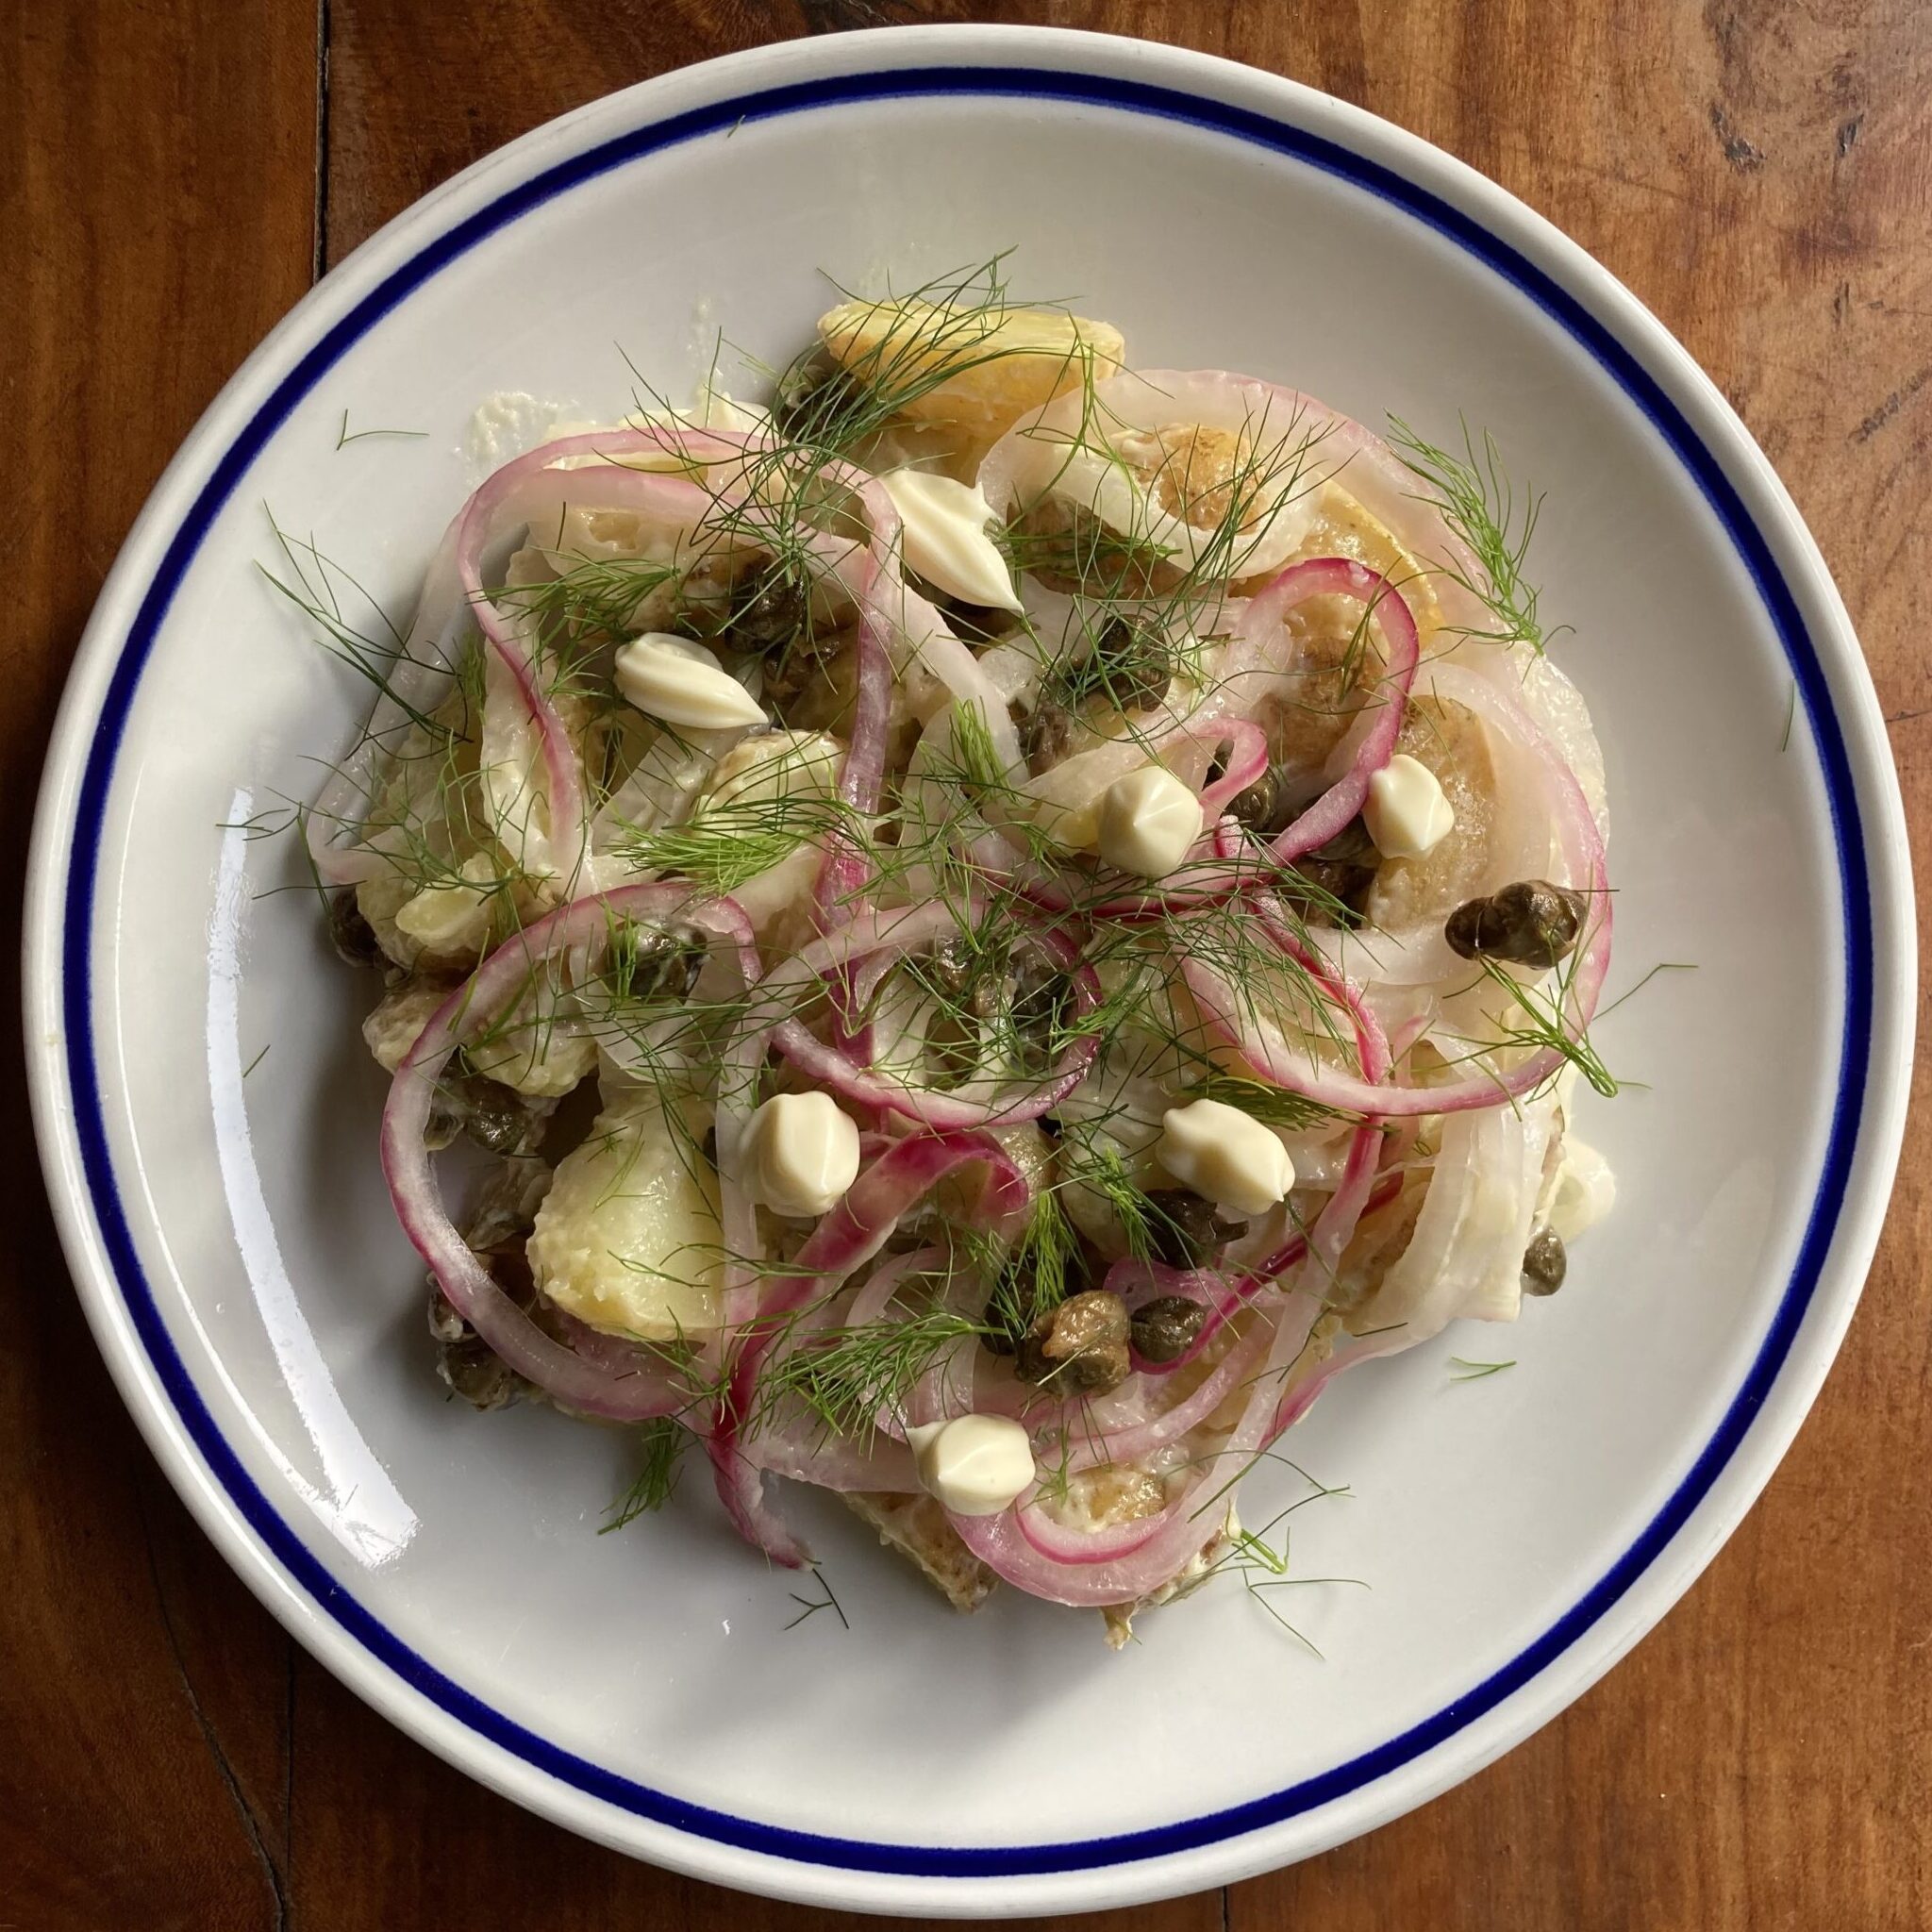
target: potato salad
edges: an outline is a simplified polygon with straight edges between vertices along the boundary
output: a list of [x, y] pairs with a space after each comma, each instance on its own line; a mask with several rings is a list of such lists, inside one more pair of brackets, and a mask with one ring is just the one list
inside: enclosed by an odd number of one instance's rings
[[841, 300], [753, 405], [717, 391], [557, 435], [499, 466], [457, 510], [428, 572], [365, 729], [305, 817], [336, 947], [371, 974], [366, 1043], [391, 1077], [379, 1151], [398, 1218], [430, 1273], [429, 1322], [448, 1387], [485, 1409], [523, 1397], [639, 1432], [641, 1507], [662, 1500], [688, 1455], [746, 1541], [779, 1566], [810, 1560], [789, 1490], [836, 1491], [963, 1608], [1002, 1582], [1054, 1604], [1102, 1609], [1118, 1642], [1135, 1607], [1180, 1595], [1257, 1541], [1233, 1512], [1239, 1480], [1343, 1370], [1560, 1289], [1572, 1243], [1612, 1202], [1610, 1172], [1574, 1130], [1578, 1095], [1616, 1091], [1587, 1035], [1611, 953], [1604, 770], [1583, 700], [1552, 660], [1524, 562], [1534, 500], [1511, 495], [1487, 438], [1365, 425], [1272, 376], [1137, 366], [1118, 327], [1008, 298], [997, 264], [903, 296]]

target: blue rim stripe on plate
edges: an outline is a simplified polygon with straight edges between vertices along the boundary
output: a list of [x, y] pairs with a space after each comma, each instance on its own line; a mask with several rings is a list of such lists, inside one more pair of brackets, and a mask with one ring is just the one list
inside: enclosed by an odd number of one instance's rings
[[[1677, 1534], [1735, 1453], [1778, 1375], [1814, 1294], [1841, 1208], [1862, 1109], [1871, 1052], [1874, 943], [1867, 868], [1855, 783], [1824, 673], [1791, 592], [1732, 483], [1660, 385], [1602, 323], [1543, 271], [1458, 208], [1344, 146], [1268, 116], [1163, 86], [1090, 75], [1017, 67], [935, 66], [791, 83], [691, 110], [613, 138], [514, 187], [419, 250], [330, 327], [288, 374], [220, 458], [166, 550], [112, 673], [83, 776], [64, 905], [62, 996], [68, 1062], [82, 1162], [104, 1241], [136, 1331], [188, 1434], [249, 1527], [316, 1605], [398, 1677], [462, 1724], [560, 1783], [678, 1831], [787, 1860], [882, 1874], [968, 1878], [1072, 1872], [1183, 1853], [1276, 1824], [1353, 1793], [1441, 1744], [1522, 1689], [1601, 1619]], [[112, 1169], [92, 1037], [92, 923], [106, 806], [131, 703], [168, 608], [213, 520], [272, 434], [343, 353], [428, 278], [488, 237], [559, 194], [634, 160], [735, 125], [841, 105], [935, 94], [1037, 98], [1107, 108], [1182, 122], [1287, 156], [1365, 189], [1440, 232], [1519, 289], [1591, 353], [1650, 420], [1696, 481], [1749, 571], [1780, 637], [1814, 735], [1831, 813], [1843, 894], [1847, 996], [1840, 1079], [1821, 1176], [1794, 1270], [1740, 1391], [1690, 1471], [1626, 1553], [1565, 1615], [1507, 1665], [1437, 1714], [1352, 1760], [1265, 1797], [1174, 1824], [1076, 1842], [987, 1848], [880, 1844], [777, 1828], [677, 1800], [561, 1750], [478, 1700], [399, 1640], [341, 1587], [269, 1503], [220, 1432], [174, 1345], [136, 1251]]]

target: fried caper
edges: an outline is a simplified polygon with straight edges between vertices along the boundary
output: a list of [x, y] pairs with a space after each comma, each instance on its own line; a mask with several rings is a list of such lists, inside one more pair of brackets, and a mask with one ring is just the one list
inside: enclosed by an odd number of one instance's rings
[[[1011, 1357], [1023, 1350], [1025, 1337], [1041, 1315], [1041, 1290], [1038, 1271], [1038, 1253], [1028, 1244], [1024, 1244], [1009, 1257], [1002, 1268], [984, 1309], [981, 1346], [995, 1356]], [[1066, 1292], [1084, 1292], [1091, 1276], [1085, 1251], [1077, 1249], [1067, 1256], [1052, 1292], [1055, 1303], [1063, 1307]]]
[[1311, 924], [1353, 928], [1365, 917], [1368, 895], [1377, 877], [1379, 856], [1359, 815], [1332, 839], [1293, 863], [1293, 874], [1304, 885], [1285, 887], [1285, 893]]
[[492, 1079], [474, 1074], [458, 1081], [453, 1096], [464, 1134], [475, 1144], [491, 1153], [508, 1156], [528, 1151], [541, 1133], [541, 1122], [512, 1089]]
[[1236, 795], [1226, 808], [1227, 813], [1257, 837], [1272, 838], [1286, 828], [1293, 816], [1290, 787], [1279, 766], [1270, 765], [1254, 783]]
[[724, 642], [743, 653], [762, 657], [788, 650], [810, 630], [810, 606], [808, 589], [789, 573], [762, 570], [741, 580], [734, 589], [721, 633]]
[[1378, 862], [1379, 855], [1361, 814], [1357, 815], [1333, 838], [1311, 852], [1307, 857], [1323, 862], [1374, 866]]
[[1214, 1252], [1245, 1232], [1247, 1222], [1225, 1219], [1214, 1205], [1188, 1189], [1159, 1189], [1147, 1191], [1147, 1234], [1153, 1258], [1179, 1268], [1197, 1268]]
[[937, 594], [931, 599], [942, 612], [955, 634], [970, 644], [985, 644], [1007, 635], [1014, 629], [1017, 620], [1012, 612], [997, 608], [972, 604], [958, 598]]
[[445, 1345], [439, 1351], [438, 1372], [453, 1392], [482, 1412], [508, 1407], [521, 1391], [517, 1375], [479, 1337], [473, 1333], [459, 1341]]
[[1307, 857], [1295, 862], [1282, 893], [1310, 924], [1354, 929], [1365, 916], [1366, 900], [1377, 875], [1375, 867]]
[[1089, 1290], [1071, 1296], [1035, 1318], [1017, 1344], [1017, 1372], [1024, 1381], [1091, 1394], [1105, 1393], [1118, 1386], [1129, 1373], [1129, 1317], [1121, 1297], [1104, 1290]]
[[[448, 1301], [433, 1275], [429, 1282], [427, 1323], [438, 1350], [438, 1373], [452, 1391], [480, 1410], [503, 1407], [522, 1393], [525, 1384]], [[479, 1252], [476, 1256], [496, 1283], [518, 1307], [528, 1308], [536, 1294], [521, 1241]]]
[[329, 894], [326, 906], [326, 920], [329, 938], [339, 956], [347, 963], [354, 965], [372, 965], [379, 962], [382, 958], [381, 948], [373, 928], [360, 910], [357, 889], [350, 885]]
[[1073, 988], [1069, 974], [1042, 956], [1028, 950], [1015, 954], [1012, 980], [1011, 1025], [1024, 1056], [1042, 1064], [1051, 1060], [1058, 1041]]
[[1160, 629], [1152, 624], [1117, 614], [1107, 622], [1093, 641], [1091, 654], [1080, 669], [1090, 676], [1096, 693], [1121, 710], [1150, 709], [1167, 698], [1174, 677], [1174, 652]]
[[1523, 1292], [1536, 1296], [1553, 1295], [1562, 1285], [1567, 1272], [1567, 1256], [1563, 1241], [1553, 1226], [1544, 1225], [1536, 1232], [1525, 1250], [1523, 1260], [1521, 1284]]
[[797, 359], [779, 375], [772, 409], [773, 425], [785, 438], [819, 446], [837, 441], [862, 396], [862, 387], [822, 348]]
[[1074, 727], [1074, 714], [1062, 705], [1043, 700], [1030, 711], [1020, 727], [1020, 742], [1030, 772], [1037, 775], [1063, 759], [1071, 747]]
[[1556, 967], [1573, 950], [1583, 926], [1588, 901], [1583, 893], [1541, 880], [1514, 881], [1488, 898], [1475, 898], [1457, 907], [1445, 923], [1444, 935], [1453, 951], [1467, 959], [1490, 958], [1542, 968]]
[[776, 708], [781, 719], [791, 722], [791, 707], [810, 690], [823, 690], [827, 669], [826, 660], [808, 639], [802, 636], [790, 644], [776, 649], [762, 660], [760, 694], [765, 702]]
[[678, 1001], [689, 997], [703, 969], [707, 955], [703, 941], [690, 929], [671, 929], [641, 941], [625, 987], [628, 998], [638, 1001], [660, 1000]]
[[994, 1020], [1006, 998], [1008, 973], [1005, 963], [977, 951], [958, 935], [935, 944], [928, 953], [924, 972], [933, 987], [978, 1022]]
[[1178, 1359], [1195, 1342], [1208, 1312], [1204, 1305], [1181, 1295], [1158, 1297], [1142, 1305], [1131, 1317], [1130, 1330], [1133, 1351], [1145, 1360], [1164, 1364]]

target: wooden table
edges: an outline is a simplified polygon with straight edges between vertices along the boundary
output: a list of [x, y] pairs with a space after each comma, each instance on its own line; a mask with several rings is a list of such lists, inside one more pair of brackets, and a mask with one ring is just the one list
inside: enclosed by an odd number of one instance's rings
[[[693, 59], [785, 35], [929, 18], [1034, 21], [1139, 33], [1246, 59], [1358, 102], [1447, 147], [1552, 217], [1631, 285], [1714, 375], [1783, 473], [1824, 547], [1868, 649], [1920, 834], [1932, 820], [1932, 683], [1924, 627], [1932, 523], [1932, 11], [1897, 0], [1534, 7], [1492, 1], [1049, 0], [977, 9], [887, 0], [12, 0], [0, 18], [0, 230], [15, 253], [0, 285], [0, 434], [8, 508], [0, 535], [13, 613], [0, 629], [5, 902], [17, 905], [33, 791], [55, 702], [98, 583], [158, 472], [231, 368], [322, 271], [414, 197], [498, 143], [592, 96]], [[10, 1027], [5, 1152], [17, 1214], [0, 1283], [0, 1925], [57, 1928], [818, 1927], [833, 1920], [689, 1884], [585, 1845], [465, 1782], [361, 1706], [291, 1643], [211, 1553], [138, 1441], [85, 1332], [41, 1195]], [[1275, 1877], [1104, 1921], [1112, 1928], [1544, 1928], [1922, 1927], [1932, 1924], [1932, 1295], [1927, 1289], [1927, 1129], [1922, 1108], [1865, 1305], [1816, 1413], [1751, 1519], [1663, 1628], [1570, 1713], [1460, 1790], [1364, 1840]]]

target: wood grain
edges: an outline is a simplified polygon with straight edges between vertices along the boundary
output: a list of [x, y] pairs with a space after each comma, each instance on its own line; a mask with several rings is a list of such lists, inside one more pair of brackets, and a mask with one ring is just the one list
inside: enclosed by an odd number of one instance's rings
[[[556, 0], [326, 0], [255, 6], [244, 32], [215, 0], [72, 7], [34, 0], [0, 20], [0, 215], [27, 254], [0, 290], [0, 436], [16, 488], [8, 538], [17, 615], [0, 633], [0, 803], [24, 827], [53, 702], [97, 581], [160, 464], [224, 376], [308, 278], [445, 175], [557, 111], [685, 61], [790, 34], [927, 19], [1033, 21], [1144, 34], [1253, 61], [1361, 103], [1469, 159], [1569, 230], [1647, 301], [1717, 378], [1779, 466], [1836, 571], [1877, 677], [1917, 834], [1932, 829], [1932, 675], [1918, 630], [1932, 513], [1932, 11], [1908, 4], [1524, 6], [1521, 0], [1231, 8], [1217, 0], [1053, 0], [985, 9], [890, 0], [664, 0], [592, 9]], [[848, 1920], [737, 1898], [586, 1846], [471, 1785], [392, 1731], [291, 1647], [195, 1532], [138, 1444], [85, 1335], [38, 1193], [23, 1181], [0, 1296], [0, 1925], [346, 1928], [643, 1925], [815, 1932]], [[1457, 1792], [1352, 1847], [1219, 1894], [1079, 1922], [1119, 1932], [1374, 1928], [1913, 1927], [1932, 1920], [1932, 1438], [1927, 1137], [1919, 1108], [1867, 1302], [1817, 1411], [1754, 1515], [1662, 1629], [1564, 1718]], [[3, 1147], [17, 1174], [33, 1171], [12, 1043]], [[19, 840], [3, 883], [19, 899]]]
[[[211, 32], [192, 6], [70, 8], [55, 3], [0, 9], [0, 226], [18, 252], [0, 286], [0, 472], [9, 479], [5, 551], [10, 618], [0, 629], [0, 811], [7, 825], [0, 899], [21, 903], [25, 837], [52, 710], [84, 620], [121, 538], [162, 466], [232, 367], [308, 285], [313, 267], [316, 77], [313, 3], [258, 7], [248, 36]], [[0, 1291], [0, 1924], [51, 1927], [266, 1925], [281, 1922], [278, 1866], [286, 1848], [286, 1694], [291, 1647], [194, 1529], [141, 1445], [85, 1329], [39, 1191], [16, 1029], [1, 1028], [0, 1155], [13, 1204]], [[0, 948], [0, 1006], [18, 1011], [16, 947]]]

